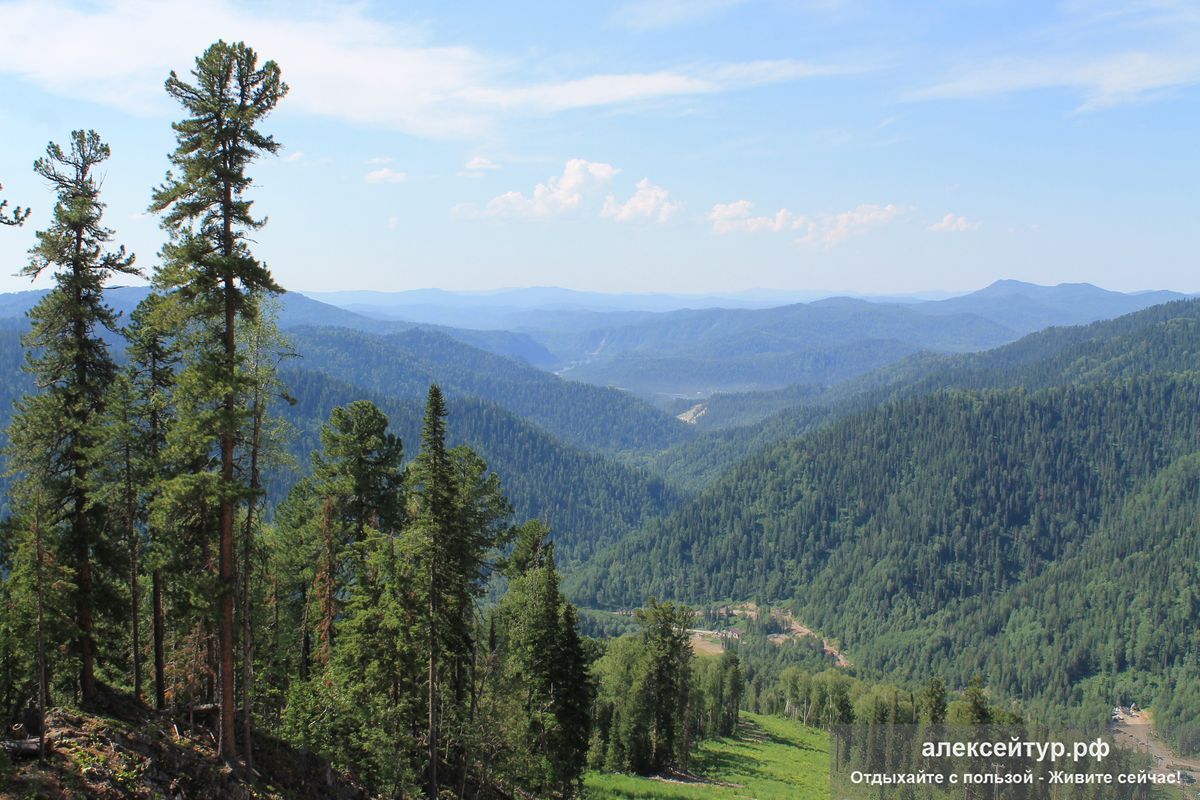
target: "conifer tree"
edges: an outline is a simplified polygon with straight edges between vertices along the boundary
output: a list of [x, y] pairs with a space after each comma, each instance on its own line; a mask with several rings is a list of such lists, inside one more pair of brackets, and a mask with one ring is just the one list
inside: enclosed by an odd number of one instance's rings
[[163, 565], [164, 531], [149, 521], [149, 500], [166, 477], [164, 470], [167, 431], [173, 418], [172, 394], [175, 384], [175, 369], [180, 357], [170, 331], [178, 326], [170, 318], [171, 306], [163, 295], [153, 291], [137, 305], [125, 330], [139, 436], [137, 443], [140, 453], [140, 485], [144, 495], [140, 511], [152, 560], [151, 575], [151, 607], [155, 694], [155, 708], [162, 711], [166, 704], [164, 586], [165, 581]]
[[[427, 790], [429, 798], [436, 798], [441, 785], [438, 773], [439, 759], [444, 758], [453, 770], [449, 778], [461, 785], [466, 776], [463, 732], [469, 723], [473, 680], [470, 675], [475, 643], [474, 604], [490, 571], [489, 554], [507, 540], [508, 529], [503, 524], [512, 513], [495, 475], [489, 475], [483, 459], [466, 447], [446, 449], [446, 403], [439, 386], [430, 386], [422, 431], [421, 450], [410, 470], [412, 479], [409, 542], [414, 559], [414, 577], [424, 601], [427, 708]], [[455, 732], [453, 741], [442, 742], [446, 730]], [[443, 679], [449, 683], [449, 703], [444, 696]]]
[[539, 521], [531, 521], [517, 530], [517, 543], [505, 569], [512, 581], [493, 618], [499, 620], [495, 637], [503, 662], [495, 691], [504, 714], [497, 722], [507, 728], [512, 767], [511, 781], [538, 795], [573, 796], [579, 790], [590, 734], [590, 716], [594, 692], [577, 626], [576, 611], [560, 591], [552, 544], [546, 540], [549, 529]]
[[[29, 208], [23, 209], [17, 205], [11, 212], [5, 213], [8, 204], [7, 200], [0, 199], [0, 224], [11, 226], [21, 226], [27, 218], [30, 212]], [[0, 183], [0, 191], [4, 188]]]
[[58, 193], [51, 226], [38, 233], [30, 262], [20, 273], [32, 279], [53, 268], [55, 287], [29, 312], [31, 331], [22, 339], [28, 351], [27, 366], [41, 392], [20, 400], [10, 432], [12, 464], [24, 482], [39, 483], [47, 507], [45, 530], [58, 528], [61, 559], [74, 570], [74, 650], [80, 662], [79, 687], [84, 703], [95, 699], [97, 644], [94, 637], [95, 613], [101, 607], [97, 567], [113, 568], [112, 542], [108, 539], [104, 508], [92, 498], [90, 481], [106, 389], [117, 371], [100, 331], [116, 329], [115, 313], [103, 301], [103, 284], [113, 274], [139, 274], [123, 247], [108, 249], [113, 232], [100, 224], [104, 208], [94, 170], [110, 156], [110, 149], [94, 131], [74, 131], [67, 150], [52, 142], [33, 168]]
[[245, 743], [244, 760], [248, 769], [253, 769], [252, 736], [252, 716], [254, 680], [254, 605], [253, 574], [259, 523], [258, 510], [265, 494], [262, 483], [264, 468], [288, 460], [280, 457], [280, 440], [285, 437], [288, 426], [270, 415], [274, 400], [294, 401], [286, 392], [278, 376], [278, 368], [281, 361], [294, 355], [289, 342], [276, 326], [277, 304], [268, 298], [255, 298], [256, 311], [239, 330], [239, 345], [245, 350], [245, 367], [248, 385], [249, 432], [246, 437], [242, 470], [248, 477], [247, 505], [242, 519], [241, 570], [239, 585], [239, 611], [241, 616], [243, 739]]
[[143, 543], [144, 515], [142, 432], [139, 428], [134, 384], [129, 370], [120, 370], [107, 389], [106, 408], [100, 425], [101, 437], [95, 457], [96, 468], [92, 475], [93, 497], [110, 510], [110, 524], [114, 538], [123, 537], [127, 555], [126, 574], [128, 598], [127, 610], [130, 642], [129, 659], [135, 701], [141, 702], [143, 688], [141, 654], [141, 603], [140, 584]]
[[243, 43], [216, 42], [197, 58], [189, 84], [172, 72], [165, 85], [168, 94], [180, 102], [188, 116], [173, 125], [178, 140], [166, 182], [155, 192], [150, 210], [163, 214], [162, 224], [172, 237], [163, 250], [163, 266], [156, 276], [157, 286], [173, 291], [192, 318], [204, 320], [208, 329], [188, 367], [204, 375], [198, 385], [207, 390], [215, 413], [209, 415], [208, 435], [218, 448], [218, 582], [216, 619], [219, 641], [220, 756], [230, 762], [238, 757], [234, 733], [234, 672], [235, 508], [247, 493], [244, 480], [235, 475], [235, 449], [246, 421], [245, 384], [237, 341], [238, 320], [253, 312], [252, 294], [281, 292], [266, 266], [251, 254], [248, 235], [266, 222], [251, 215], [251, 201], [244, 196], [252, 183], [245, 169], [262, 154], [274, 154], [281, 146], [257, 127], [288, 91], [273, 60], [258, 66], [257, 54]]

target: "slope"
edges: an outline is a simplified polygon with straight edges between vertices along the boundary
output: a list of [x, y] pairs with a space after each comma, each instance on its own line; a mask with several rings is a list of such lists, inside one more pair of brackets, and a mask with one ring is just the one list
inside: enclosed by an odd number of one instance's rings
[[[1084, 683], [1121, 648], [1157, 660], [1157, 675], [1185, 666], [1197, 651], [1191, 618], [1168, 612], [1167, 605], [1192, 602], [1188, 593], [1128, 605], [1151, 630], [1126, 646], [1126, 632], [1109, 624], [1113, 599], [1093, 598], [1072, 561], [1092, 540], [1100, 558], [1126, 560], [1172, 541], [1152, 520], [1195, 520], [1195, 494], [1153, 489], [1155, 480], [1171, 481], [1171, 465], [1200, 451], [1200, 375], [1145, 375], [1038, 391], [945, 392], [901, 399], [834, 423], [800, 440], [780, 444], [749, 459], [681, 510], [597, 555], [569, 584], [574, 598], [595, 606], [635, 604], [649, 595], [695, 601], [751, 597], [794, 604], [800, 618], [839, 638], [857, 664], [873, 672], [918, 677], [940, 668], [959, 676], [990, 666], [1012, 692], [1058, 701], [1082, 697]], [[1065, 645], [1072, 630], [1091, 632], [1078, 640], [1086, 659], [1056, 646], [1041, 655], [1056, 662], [1060, 672], [1040, 676], [1031, 653], [995, 636], [1005, 618], [996, 609], [1023, 589], [1027, 597], [1084, 598], [1062, 608], [1076, 621], [1057, 643]], [[1166, 549], [1166, 561], [1196, 553], [1195, 527], [1189, 527], [1175, 550]], [[1175, 649], [1157, 645], [1159, 634], [1181, 640]], [[1186, 570], [1168, 584], [1177, 589], [1192, 577]], [[1101, 543], [1127, 529], [1125, 545]], [[1046, 631], [1064, 621], [1034, 617]], [[1151, 487], [1145, 501], [1134, 500], [1143, 487]]]
[[[562, 562], [567, 565], [587, 557], [596, 549], [617, 540], [653, 516], [679, 507], [679, 496], [657, 478], [606, 457], [573, 448], [497, 406], [472, 397], [453, 396], [448, 399], [448, 444], [467, 444], [483, 456], [491, 470], [504, 477], [503, 489], [515, 508], [515, 520], [541, 518], [550, 524]], [[392, 395], [382, 395], [310, 370], [289, 368], [280, 375], [297, 403], [279, 409], [280, 414], [295, 428], [296, 434], [290, 445], [296, 468], [278, 471], [269, 481], [271, 495], [278, 500], [309, 467], [310, 454], [320, 448], [319, 432], [334, 407], [360, 399], [371, 399], [388, 415], [393, 431], [402, 438], [408, 457], [415, 455], [424, 409], [419, 399]]]
[[831, 383], [920, 350], [967, 351], [993, 346], [1017, 338], [1013, 331], [976, 315], [958, 314], [935, 317], [915, 311], [908, 305], [873, 303], [843, 298], [757, 310], [735, 309], [684, 310], [661, 314], [646, 322], [581, 332], [532, 331], [533, 337], [570, 365], [568, 375], [591, 383], [621, 385], [643, 393], [707, 394], [717, 391], [776, 388], [798, 382]]
[[[812, 387], [798, 386], [776, 392], [718, 396], [698, 406], [704, 412], [700, 435], [654, 456], [650, 467], [682, 488], [696, 490], [711, 483], [737, 461], [768, 445], [801, 435], [819, 425], [902, 397], [921, 396], [946, 388], [981, 390], [1021, 387], [1032, 389], [1160, 372], [1200, 370], [1200, 300], [1186, 300], [1161, 304], [1114, 319], [1073, 327], [1051, 328], [989, 351], [963, 354], [919, 354], [813, 394]], [[749, 425], [727, 427], [724, 422], [762, 417]]]
[[431, 382], [438, 382], [450, 396], [474, 396], [490, 401], [540, 426], [570, 444], [592, 450], [645, 452], [658, 450], [689, 438], [693, 432], [684, 424], [644, 402], [617, 391], [564, 380], [524, 364], [472, 348], [439, 333], [423, 330], [412, 330], [383, 337], [346, 329], [301, 327], [289, 332], [305, 367], [389, 396], [422, 397]]

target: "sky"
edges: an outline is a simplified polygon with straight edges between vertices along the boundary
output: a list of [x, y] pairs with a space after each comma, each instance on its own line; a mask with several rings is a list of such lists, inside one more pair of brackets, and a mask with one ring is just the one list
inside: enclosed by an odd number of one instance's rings
[[284, 147], [250, 166], [255, 213], [269, 218], [253, 248], [285, 288], [302, 290], [445, 288], [471, 290], [540, 285], [609, 292], [729, 292], [757, 288], [872, 294], [972, 290], [1006, 277], [1046, 284], [1085, 281], [1113, 289], [1200, 291], [1200, 156], [1200, 3], [1146, 0], [859, 2], [855, 0], [648, 0], [644, 2], [282, 2], [95, 0], [0, 0], [0, 198], [34, 210], [24, 228], [0, 227], [0, 292], [32, 288], [16, 275], [55, 201], [30, 167], [49, 142], [65, 142], [72, 129], [96, 129], [113, 150], [102, 171], [107, 223], [149, 276], [164, 238], [157, 218], [146, 212], [152, 189], [163, 181], [181, 109], [162, 90], [171, 69], [186, 79], [196, 56], [215, 40], [242, 41], [279, 65], [291, 91], [261, 126]]

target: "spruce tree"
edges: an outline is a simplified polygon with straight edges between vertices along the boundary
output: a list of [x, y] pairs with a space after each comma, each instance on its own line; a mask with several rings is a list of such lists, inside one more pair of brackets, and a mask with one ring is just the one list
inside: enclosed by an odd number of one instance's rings
[[192, 319], [204, 320], [207, 330], [188, 366], [204, 375], [198, 384], [207, 390], [215, 413], [209, 416], [209, 436], [220, 452], [214, 471], [219, 475], [218, 570], [216, 625], [219, 634], [220, 756], [230, 762], [238, 757], [234, 733], [234, 526], [236, 505], [248, 494], [244, 479], [235, 474], [235, 448], [246, 424], [245, 383], [237, 340], [238, 321], [253, 311], [252, 294], [281, 292], [266, 266], [251, 254], [249, 234], [266, 222], [251, 215], [251, 201], [245, 196], [252, 183], [245, 170], [261, 155], [275, 153], [281, 146], [257, 127], [288, 91], [273, 60], [258, 66], [257, 54], [243, 43], [216, 42], [196, 59], [190, 84], [172, 72], [164, 87], [185, 108], [186, 118], [173, 124], [178, 145], [170, 157], [173, 170], [154, 195], [150, 210], [163, 214], [162, 224], [172, 237], [163, 250], [163, 264], [156, 276], [156, 285], [174, 292]]
[[[427, 706], [427, 790], [429, 798], [436, 798], [441, 784], [438, 772], [439, 760], [444, 758], [460, 791], [466, 778], [465, 735], [473, 703], [468, 694], [474, 691], [471, 671], [474, 660], [474, 607], [490, 569], [489, 554], [505, 542], [508, 531], [503, 522], [512, 514], [495, 475], [489, 475], [483, 459], [466, 447], [446, 449], [446, 402], [438, 385], [430, 386], [422, 432], [421, 449], [411, 469], [409, 548], [413, 555], [415, 579], [424, 603]], [[443, 742], [447, 730], [455, 732], [454, 740]]]
[[450, 465], [445, 444], [447, 409], [440, 389], [435, 383], [429, 389], [423, 426], [420, 454], [417, 459], [415, 473], [419, 482], [420, 512], [416, 521], [423, 565], [422, 579], [426, 590], [427, 654], [427, 791], [429, 800], [437, 800], [440, 790], [438, 775], [441, 691], [439, 676], [442, 642], [448, 635], [447, 624], [443, 619], [451, 549], [455, 533]]
[[74, 618], [73, 647], [80, 663], [79, 688], [85, 704], [95, 699], [97, 644], [94, 636], [95, 612], [101, 608], [97, 569], [115, 570], [113, 544], [108, 538], [104, 506], [93, 499], [90, 482], [106, 390], [117, 370], [100, 330], [116, 330], [115, 314], [103, 301], [104, 282], [114, 274], [139, 274], [123, 247], [109, 249], [113, 232], [100, 224], [104, 208], [94, 170], [110, 156], [110, 149], [94, 131], [74, 131], [67, 149], [50, 142], [44, 157], [37, 160], [33, 168], [58, 194], [50, 227], [38, 233], [30, 262], [20, 273], [32, 279], [53, 268], [55, 286], [29, 313], [32, 325], [23, 342], [28, 351], [26, 368], [33, 374], [40, 391], [19, 401], [10, 432], [12, 465], [23, 481], [40, 484], [47, 510], [45, 529], [58, 528], [61, 557], [74, 571]]

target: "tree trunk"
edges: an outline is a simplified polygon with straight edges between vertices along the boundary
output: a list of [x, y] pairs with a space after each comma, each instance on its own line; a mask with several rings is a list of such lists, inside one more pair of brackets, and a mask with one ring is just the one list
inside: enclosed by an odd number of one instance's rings
[[[221, 486], [219, 552], [219, 665], [221, 714], [220, 719], [220, 757], [229, 764], [236, 762], [238, 752], [235, 737], [234, 703], [235, 677], [234, 642], [234, 496], [234, 464], [235, 434], [230, 429], [236, 409], [236, 396], [231, 388], [224, 397], [223, 404], [226, 417], [220, 437], [221, 461]], [[224, 283], [225, 311], [224, 340], [226, 379], [232, 387], [236, 371], [236, 310], [234, 299], [237, 289], [231, 276], [226, 276]], [[232, 247], [227, 247], [227, 257], [233, 257]]]
[[322, 505], [322, 533], [324, 549], [324, 560], [318, 578], [318, 590], [322, 607], [322, 615], [319, 631], [319, 638], [321, 645], [319, 660], [328, 667], [331, 660], [334, 634], [334, 623], [336, 614], [335, 595], [335, 586], [336, 558], [334, 526], [334, 506], [332, 498], [324, 498]]
[[258, 463], [261, 436], [263, 409], [263, 392], [260, 375], [255, 382], [250, 457], [250, 484], [251, 496], [248, 504], [243, 534], [242, 593], [242, 689], [244, 761], [248, 770], [253, 770], [252, 733], [253, 667], [253, 628], [251, 594], [252, 558], [255, 513], [260, 482]]
[[[90, 420], [90, 410], [81, 410], [86, 418], [75, 420], [81, 431], [73, 443], [69, 457], [73, 473], [73, 502], [72, 525], [75, 542], [76, 574], [76, 616], [79, 629], [79, 646], [81, 658], [80, 688], [82, 702], [86, 707], [96, 696], [95, 670], [95, 642], [93, 636], [92, 597], [92, 580], [90, 556], [91, 545], [87, 514], [88, 499], [85, 488], [87, 484], [86, 445], [83, 432]], [[73, 335], [76, 353], [74, 365], [76, 390], [82, 397], [86, 394], [88, 383], [88, 366], [83, 355], [86, 351], [87, 327], [84, 319], [76, 314], [73, 327]], [[83, 305], [78, 277], [83, 261], [83, 230], [77, 228], [72, 268], [76, 275], [74, 301], [77, 309]]]
[[126, 515], [129, 556], [129, 576], [131, 627], [131, 650], [134, 684], [134, 699], [140, 704], [143, 700], [142, 673], [140, 642], [140, 596], [138, 583], [139, 573], [139, 555], [140, 543], [136, 523], [136, 501], [134, 483], [132, 457], [129, 444], [125, 446], [125, 481]]
[[428, 671], [428, 747], [429, 771], [428, 800], [437, 800], [439, 791], [438, 774], [438, 689], [437, 658], [438, 654], [437, 639], [438, 589], [435, 552], [431, 558], [431, 573], [429, 611], [430, 615], [430, 651]]
[[165, 655], [164, 628], [163, 590], [163, 577], [161, 568], [156, 567], [152, 573], [152, 614], [155, 681], [155, 708], [160, 711], [165, 710], [166, 702]]
[[[155, 708], [159, 711], [165, 710], [166, 705], [165, 654], [164, 629], [163, 586], [163, 576], [161, 568], [156, 565], [152, 572], [152, 617], [155, 683]], [[149, 434], [150, 462], [155, 472], [155, 479], [159, 478], [159, 452], [160, 420], [157, 405], [152, 402], [149, 420]], [[151, 397], [155, 391], [158, 369], [156, 345], [150, 349], [149, 375]], [[154, 534], [152, 530], [147, 531], [153, 546]]]
[[42, 538], [40, 516], [40, 499], [35, 501], [34, 516], [34, 527], [36, 558], [37, 617], [36, 661], [38, 689], [38, 719], [39, 723], [38, 742], [38, 757], [44, 759], [47, 753], [47, 744], [45, 735], [46, 721], [46, 709], [49, 703], [48, 692], [48, 681], [44, 624], [45, 614], [44, 586], [45, 580], [43, 572], [45, 560], [45, 550]]

